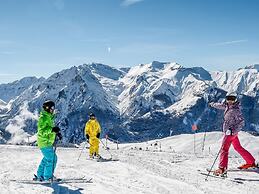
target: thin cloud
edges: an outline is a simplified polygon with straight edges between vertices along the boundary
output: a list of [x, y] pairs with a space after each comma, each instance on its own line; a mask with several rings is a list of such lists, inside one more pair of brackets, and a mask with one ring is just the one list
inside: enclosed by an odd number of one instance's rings
[[249, 41], [245, 39], [240, 39], [242, 40], [238, 40], [228, 41], [222, 42], [211, 44], [211, 46], [219, 46], [230, 45], [242, 43]]
[[120, 4], [123, 6], [130, 6], [137, 3], [144, 1], [145, 0], [125, 0]]

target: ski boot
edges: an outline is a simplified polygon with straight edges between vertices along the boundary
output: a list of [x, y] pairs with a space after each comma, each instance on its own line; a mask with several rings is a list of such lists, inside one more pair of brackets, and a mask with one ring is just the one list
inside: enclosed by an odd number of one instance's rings
[[213, 175], [217, 176], [226, 177], [227, 176], [227, 172], [226, 168], [219, 168], [213, 172]]
[[242, 170], [245, 169], [254, 168], [258, 168], [258, 163], [257, 166], [254, 162], [253, 164], [244, 164], [238, 167], [238, 169]]
[[33, 181], [40, 181], [40, 182], [44, 181], [44, 177], [42, 176], [38, 177], [38, 176], [34, 174]]

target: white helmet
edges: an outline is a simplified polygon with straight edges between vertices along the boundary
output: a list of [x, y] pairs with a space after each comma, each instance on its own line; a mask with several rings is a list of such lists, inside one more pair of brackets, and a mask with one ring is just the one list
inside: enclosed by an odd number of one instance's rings
[[231, 91], [232, 92], [229, 92], [225, 95], [228, 96], [233, 96], [237, 97], [239, 95], [235, 92]]
[[231, 92], [233, 91], [229, 92], [226, 94], [226, 100], [228, 100], [228, 99], [236, 102], [237, 100], [238, 94], [235, 92]]

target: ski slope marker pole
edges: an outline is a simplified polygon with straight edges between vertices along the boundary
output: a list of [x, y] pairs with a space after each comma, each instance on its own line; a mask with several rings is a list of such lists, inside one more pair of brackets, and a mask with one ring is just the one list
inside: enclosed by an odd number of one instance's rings
[[111, 159], [113, 156], [110, 151], [109, 151], [105, 145], [102, 141], [100, 138], [100, 140], [101, 142], [105, 148], [106, 151], [107, 149], [107, 152], [111, 155]]

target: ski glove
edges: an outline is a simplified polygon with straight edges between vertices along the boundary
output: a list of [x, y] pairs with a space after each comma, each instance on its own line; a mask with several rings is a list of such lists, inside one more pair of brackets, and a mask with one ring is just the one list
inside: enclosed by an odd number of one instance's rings
[[60, 128], [58, 127], [53, 127], [52, 130], [52, 132], [59, 133], [60, 132]]
[[100, 138], [100, 133], [99, 133], [95, 136], [98, 138]]
[[233, 129], [229, 127], [230, 128], [226, 131], [226, 135], [228, 135], [232, 136], [233, 134]]
[[62, 134], [59, 132], [56, 134], [60, 141], [62, 140]]
[[90, 135], [86, 134], [86, 139], [89, 140], [89, 136]]

